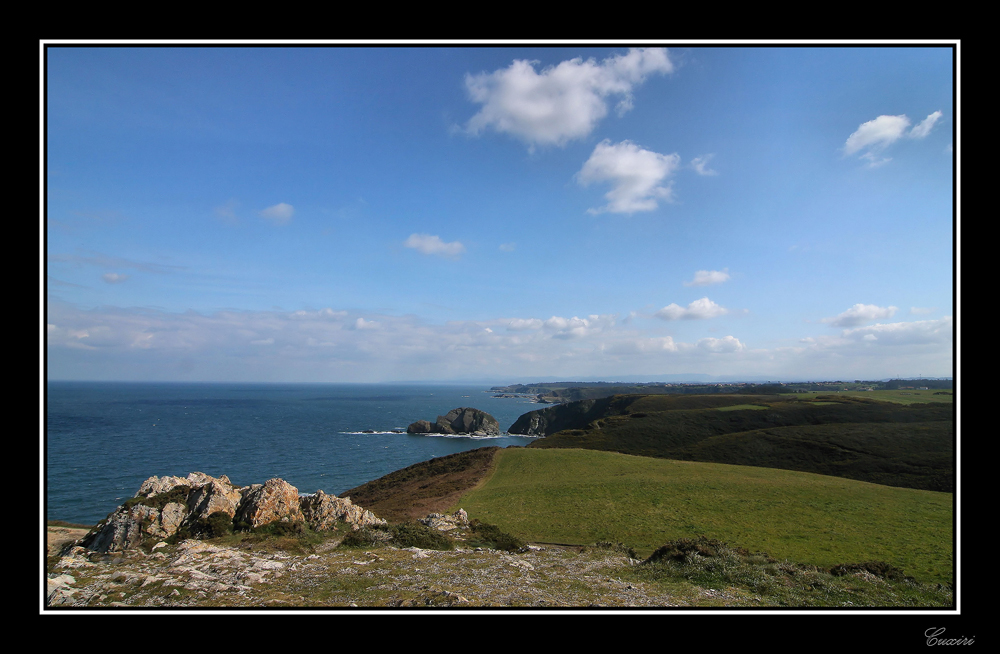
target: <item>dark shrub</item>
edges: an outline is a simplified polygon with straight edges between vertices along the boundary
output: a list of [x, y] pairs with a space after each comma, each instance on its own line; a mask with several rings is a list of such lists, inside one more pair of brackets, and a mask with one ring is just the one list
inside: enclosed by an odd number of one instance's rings
[[216, 511], [207, 517], [196, 520], [188, 527], [192, 537], [202, 539], [219, 538], [233, 533], [233, 518], [223, 511]]
[[339, 546], [346, 547], [367, 548], [386, 544], [392, 537], [387, 527], [366, 527], [348, 532], [341, 542]]
[[614, 543], [605, 541], [594, 543], [594, 548], [606, 549], [622, 553], [633, 559], [638, 559], [638, 556], [636, 552], [632, 547], [624, 545], [623, 543]]
[[719, 555], [719, 549], [726, 546], [719, 541], [702, 537], [695, 539], [684, 538], [668, 542], [656, 550], [644, 563], [652, 563], [664, 560], [670, 560], [683, 562], [689, 554], [695, 554], [705, 557], [714, 557]]
[[470, 528], [475, 537], [469, 541], [470, 545], [506, 551], [514, 553], [526, 551], [527, 543], [515, 536], [505, 532], [495, 525], [481, 522], [477, 519], [473, 519], [470, 523]]
[[393, 545], [400, 547], [414, 547], [422, 549], [449, 550], [454, 549], [454, 541], [442, 532], [419, 523], [409, 522], [391, 526], [390, 530]]
[[845, 564], [839, 564], [830, 569], [830, 574], [834, 576], [843, 576], [860, 572], [866, 572], [881, 578], [895, 581], [904, 580], [906, 577], [902, 570], [887, 562], [881, 561], [868, 561], [868, 562]]

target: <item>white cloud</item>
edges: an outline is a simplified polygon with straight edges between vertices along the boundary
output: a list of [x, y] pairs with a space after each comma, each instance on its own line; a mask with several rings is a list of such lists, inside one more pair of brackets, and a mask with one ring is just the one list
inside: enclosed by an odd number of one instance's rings
[[716, 271], [700, 270], [696, 272], [692, 281], [688, 282], [684, 282], [684, 286], [702, 286], [718, 284], [726, 281], [731, 277], [728, 273], [728, 268], [725, 268], [721, 271]]
[[937, 307], [911, 307], [910, 313], [916, 315], [924, 315], [932, 313], [937, 310]]
[[674, 353], [679, 351], [678, 344], [674, 342], [673, 338], [669, 336], [663, 337], [635, 338], [618, 340], [607, 346], [603, 351], [608, 354], [621, 355], [654, 354], [664, 352], [670, 352]]
[[708, 168], [708, 163], [714, 156], [714, 154], [708, 154], [697, 157], [692, 160], [691, 165], [698, 174], [707, 176], [718, 175], [717, 171]]
[[112, 284], [119, 283], [123, 282], [130, 277], [127, 275], [116, 273], [107, 273], [102, 275], [102, 279], [107, 283]]
[[880, 307], [876, 305], [867, 305], [858, 303], [849, 309], [834, 317], [824, 318], [820, 322], [832, 325], [838, 327], [853, 327], [876, 320], [888, 318], [892, 317], [898, 308], [894, 306], [884, 307]]
[[705, 297], [689, 303], [688, 308], [683, 308], [675, 303], [673, 303], [657, 311], [654, 315], [665, 320], [680, 320], [707, 319], [717, 317], [728, 313], [728, 310]]
[[627, 140], [617, 144], [611, 144], [608, 139], [599, 143], [577, 176], [578, 181], [583, 187], [595, 182], [609, 182], [614, 186], [605, 196], [610, 202], [602, 208], [589, 210], [590, 213], [630, 213], [653, 210], [658, 207], [658, 200], [670, 201], [672, 197], [671, 184], [663, 185], [664, 181], [679, 167], [680, 158], [677, 154], [665, 155], [644, 149]]
[[507, 329], [510, 331], [534, 330], [541, 329], [544, 324], [542, 320], [538, 319], [523, 319], [517, 318], [511, 320], [507, 325]]
[[715, 353], [728, 353], [744, 351], [747, 347], [736, 338], [730, 335], [720, 339], [714, 338], [704, 338], [699, 340], [696, 344], [698, 348]]
[[563, 145], [572, 140], [586, 137], [607, 114], [606, 98], [612, 95], [623, 96], [616, 109], [620, 115], [632, 108], [632, 89], [653, 73], [671, 73], [674, 67], [665, 48], [659, 48], [632, 49], [626, 55], [616, 55], [598, 63], [593, 59], [575, 58], [536, 72], [534, 61], [516, 60], [506, 69], [466, 76], [466, 85], [471, 101], [482, 105], [481, 110], [469, 120], [465, 128], [468, 134], [479, 135], [486, 127], [515, 136], [533, 148], [537, 145]]
[[588, 318], [564, 318], [554, 316], [544, 322], [544, 329], [553, 333], [553, 338], [562, 339], [573, 339], [588, 336], [602, 331], [615, 325], [616, 315], [589, 315]]
[[287, 223], [292, 217], [294, 213], [294, 206], [284, 203], [279, 203], [260, 211], [259, 215], [277, 225], [281, 225]]
[[751, 349], [735, 335], [681, 342], [665, 335], [618, 323], [613, 315], [523, 320], [526, 330], [504, 328], [518, 323], [508, 318], [480, 321], [426, 322], [415, 317], [360, 313], [329, 309], [290, 312], [274, 311], [166, 312], [148, 308], [107, 308], [84, 310], [66, 303], [48, 302], [46, 331], [47, 375], [56, 379], [375, 382], [405, 379], [518, 378], [552, 375], [593, 379], [662, 374], [665, 370], [733, 376], [767, 374], [777, 379], [790, 377], [871, 378], [900, 374], [948, 375], [952, 369], [952, 318], [916, 322], [872, 325], [802, 340], [797, 347]]
[[414, 233], [404, 243], [405, 247], [412, 248], [424, 254], [448, 257], [457, 257], [466, 250], [462, 243], [457, 241], [446, 243], [442, 241], [438, 235], [419, 234]]
[[867, 161], [870, 167], [880, 166], [892, 160], [880, 155], [883, 150], [903, 137], [921, 139], [927, 136], [935, 124], [943, 115], [941, 111], [935, 111], [908, 132], [906, 131], [910, 124], [910, 119], [905, 115], [882, 115], [871, 121], [864, 123], [848, 137], [843, 149], [845, 156], [861, 152], [859, 158]]
[[509, 252], [514, 251], [516, 247], [516, 243], [511, 242], [509, 243], [504, 243], [499, 246], [500, 251]]
[[909, 119], [904, 115], [891, 116], [886, 114], [862, 124], [857, 130], [848, 137], [844, 147], [845, 154], [849, 155], [866, 148], [872, 148], [881, 149], [901, 138], [910, 124]]
[[542, 320], [533, 318], [527, 319], [516, 318], [508, 321], [506, 327], [508, 331], [534, 331], [543, 330], [554, 338], [561, 339], [572, 339], [592, 335], [613, 327], [616, 322], [617, 316], [613, 314], [599, 315], [593, 314], [585, 318], [574, 317], [570, 318], [553, 316], [546, 320]]
[[941, 111], [936, 111], [926, 117], [922, 122], [917, 125], [910, 131], [909, 136], [915, 138], [924, 138], [929, 134], [934, 125], [943, 115]]
[[893, 323], [878, 323], [873, 325], [844, 330], [840, 336], [848, 341], [876, 342], [881, 345], [918, 345], [950, 343], [953, 335], [953, 322], [951, 317], [946, 317], [938, 320], [933, 320]]

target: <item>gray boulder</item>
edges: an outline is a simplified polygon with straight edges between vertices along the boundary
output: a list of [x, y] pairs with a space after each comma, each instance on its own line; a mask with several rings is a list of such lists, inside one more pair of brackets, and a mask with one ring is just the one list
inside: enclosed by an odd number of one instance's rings
[[254, 528], [274, 522], [302, 522], [315, 531], [335, 530], [337, 521], [347, 522], [354, 527], [385, 524], [383, 520], [347, 499], [320, 492], [301, 498], [295, 487], [280, 479], [269, 479], [267, 483], [235, 488], [226, 475], [217, 478], [195, 471], [186, 478], [169, 476], [148, 478], [133, 498], [121, 505], [78, 543], [83, 547], [96, 552], [122, 551], [189, 531], [193, 537], [201, 537], [199, 526], [213, 516], [223, 514], [235, 522]]

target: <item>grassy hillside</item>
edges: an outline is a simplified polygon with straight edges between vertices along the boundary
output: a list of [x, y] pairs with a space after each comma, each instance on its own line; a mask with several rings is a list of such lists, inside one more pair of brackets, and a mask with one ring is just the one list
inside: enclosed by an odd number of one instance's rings
[[775, 556], [824, 567], [871, 560], [887, 561], [921, 581], [951, 583], [953, 571], [952, 494], [883, 486], [834, 477], [774, 469], [645, 458], [591, 450], [510, 448], [497, 452], [494, 472], [482, 486], [468, 493], [454, 506], [466, 509], [471, 516], [496, 525], [528, 541], [587, 545], [599, 541], [622, 542], [645, 557], [666, 541], [704, 536]]
[[950, 492], [954, 491], [953, 410], [951, 403], [922, 403], [906, 404], [842, 395], [822, 395], [815, 398], [776, 396], [647, 396], [616, 396], [603, 401], [609, 406], [600, 416], [593, 410], [572, 416], [573, 403], [545, 410], [547, 414], [566, 413], [548, 421], [558, 430], [531, 444], [531, 448], [583, 448], [662, 458], [770, 467], [831, 475], [901, 487]]

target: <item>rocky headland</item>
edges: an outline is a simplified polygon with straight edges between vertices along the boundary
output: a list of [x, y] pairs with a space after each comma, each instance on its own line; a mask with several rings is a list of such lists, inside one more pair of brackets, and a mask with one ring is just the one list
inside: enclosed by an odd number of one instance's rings
[[336, 530], [338, 522], [358, 529], [364, 526], [384, 525], [387, 521], [352, 503], [349, 497], [342, 498], [319, 491], [301, 496], [296, 488], [282, 479], [274, 478], [263, 484], [235, 487], [225, 475], [217, 478], [195, 471], [185, 478], [172, 476], [150, 477], [141, 486], [135, 496], [120, 506], [81, 540], [79, 546], [92, 551], [104, 553], [128, 550], [141, 545], [177, 537], [208, 538], [230, 532], [235, 528], [254, 529], [273, 523], [290, 524], [301, 523], [314, 531]]

